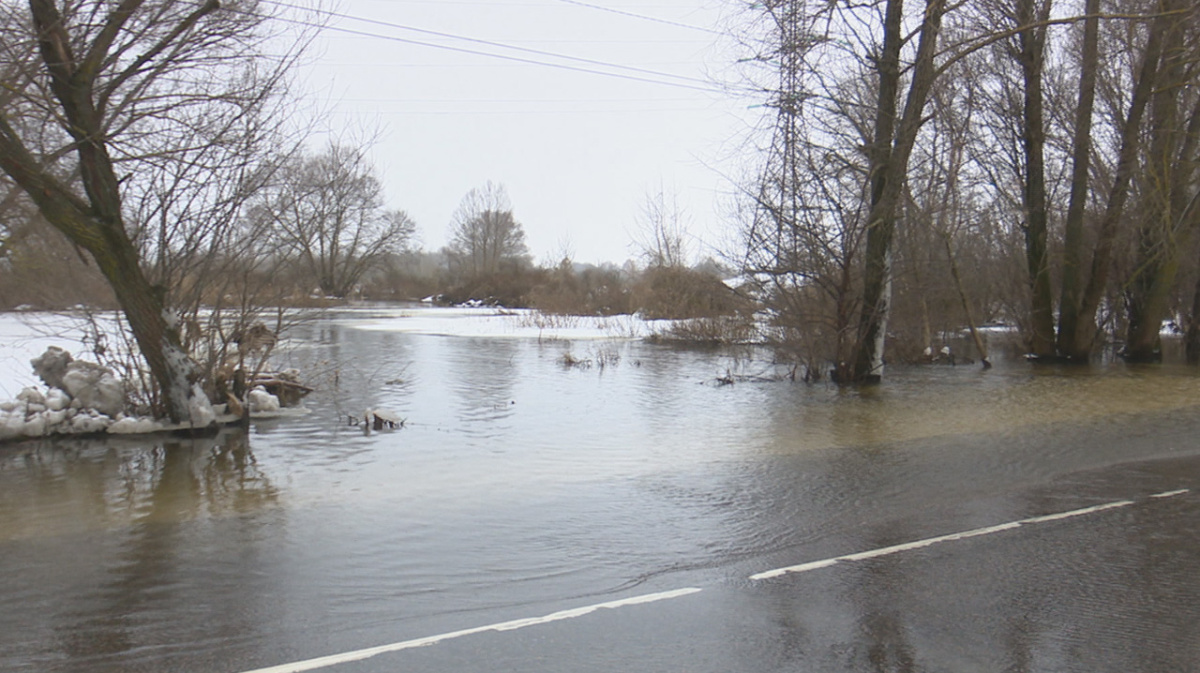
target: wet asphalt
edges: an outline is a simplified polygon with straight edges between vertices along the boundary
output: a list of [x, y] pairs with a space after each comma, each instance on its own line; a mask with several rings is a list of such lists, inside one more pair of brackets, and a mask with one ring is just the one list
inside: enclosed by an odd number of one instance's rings
[[[347, 672], [538, 671], [630, 671], [708, 673], [735, 671], [956, 672], [1118, 672], [1171, 673], [1200, 670], [1200, 450], [1189, 444], [1193, 422], [1178, 418], [1156, 439], [1153, 427], [1137, 427], [1108, 441], [1129, 442], [1148, 451], [1160, 440], [1163, 455], [1064, 473], [1028, 488], [911, 511], [896, 510], [826, 534], [818, 541], [713, 568], [696, 569], [654, 578], [626, 593], [632, 597], [688, 587], [701, 591], [650, 603], [598, 610], [582, 616], [511, 630], [476, 633], [315, 670]], [[503, 613], [449, 616], [434, 630], [397, 629], [389, 641], [386, 628], [344, 640], [350, 649], [433, 636], [523, 617], [537, 617], [614, 598], [607, 596], [507, 609]], [[763, 572], [1038, 517], [1046, 518], [1014, 527], [766, 579], [750, 579]], [[260, 650], [251, 658], [265, 665], [286, 664], [289, 652], [277, 652], [273, 661]], [[213, 670], [249, 670], [226, 662]], [[1060, 520], [1045, 516], [1089, 510]]]

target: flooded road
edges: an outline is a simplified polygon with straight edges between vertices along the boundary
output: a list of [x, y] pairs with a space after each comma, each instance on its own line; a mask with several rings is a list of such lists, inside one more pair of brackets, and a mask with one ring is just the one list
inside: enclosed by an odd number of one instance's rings
[[[1137, 660], [1138, 642], [1200, 642], [1197, 611], [1178, 617], [1185, 604], [1200, 605], [1189, 571], [1197, 549], [1197, 497], [1193, 494], [1043, 528], [964, 541], [961, 553], [938, 548], [759, 583], [747, 577], [769, 569], [1180, 488], [1195, 488], [1200, 379], [1193, 370], [1172, 367], [1035, 370], [1016, 362], [983, 373], [972, 367], [893, 369], [884, 387], [857, 391], [784, 382], [716, 383], [718, 376], [768, 373], [768, 364], [632, 341], [551, 341], [400, 334], [383, 315], [350, 314], [306, 326], [293, 335], [289, 358], [318, 384], [306, 417], [265, 422], [208, 440], [29, 443], [0, 448], [0, 671], [242, 671], [684, 587], [705, 588], [695, 596], [595, 615], [600, 635], [633, 631], [695, 654], [690, 666], [676, 656], [636, 670], [1131, 670], [1017, 664], [1073, 660], [1063, 653], [1118, 642]], [[487, 662], [541, 637], [532, 630], [465, 639], [345, 670], [498, 670]], [[553, 642], [529, 655], [550, 670], [632, 668], [612, 643], [547, 625], [544, 632], [592, 644], [587, 650]], [[346, 422], [369, 408], [386, 409], [408, 419], [404, 429], [368, 433]], [[1149, 592], [1161, 599], [1100, 627], [1108, 608]], [[894, 632], [911, 644], [871, 653], [873, 634]], [[918, 666], [930, 650], [972, 666]], [[975, 639], [946, 637], [955, 624], [972, 623]], [[1156, 510], [1176, 517], [1164, 523], [1138, 518]], [[732, 660], [751, 643], [762, 658]], [[564, 366], [564, 352], [592, 366]], [[517, 656], [511, 668], [538, 670]]]

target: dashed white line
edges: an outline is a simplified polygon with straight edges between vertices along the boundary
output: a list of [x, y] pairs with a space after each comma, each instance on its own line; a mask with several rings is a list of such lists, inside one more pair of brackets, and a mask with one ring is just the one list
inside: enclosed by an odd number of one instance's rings
[[1152, 495], [1151, 498], [1164, 498], [1171, 497], [1187, 493], [1189, 492], [1189, 489], [1178, 489], [1180, 490], [1169, 491]]
[[1029, 518], [1020, 521], [1019, 524], [1034, 524], [1061, 520], [1094, 513], [1107, 510], [1129, 506], [1135, 504], [1133, 500], [1125, 500], [1087, 508], [1060, 513]]
[[676, 598], [700, 592], [701, 588], [685, 588], [676, 590], [638, 596], [560, 611], [540, 617], [520, 619], [368, 648], [248, 671], [243, 673], [298, 673], [366, 659], [382, 654], [432, 645], [448, 640], [489, 631], [503, 632], [580, 617], [602, 609], [612, 609]]
[[[889, 546], [770, 570], [750, 575], [751, 580], [761, 580], [774, 578], [789, 574], [801, 573], [828, 567], [841, 562], [864, 560], [927, 547], [944, 542], [961, 540], [1011, 530], [1022, 526], [1061, 520], [1129, 506], [1136, 503], [1131, 500], [1123, 500], [1105, 504], [1058, 513], [1028, 518], [1016, 521]], [[1189, 488], [1159, 493], [1148, 497], [1159, 499], [1171, 497], [1189, 493]]]
[[[432, 645], [456, 638], [490, 631], [501, 632], [581, 617], [601, 609], [611, 609], [672, 599], [697, 593], [703, 589], [692, 587], [632, 597], [565, 610], [538, 617], [514, 620], [337, 654], [247, 671], [242, 673], [299, 673], [366, 659], [382, 654]], [[1100, 505], [1036, 517], [884, 547], [762, 572], [750, 576], [750, 580], [762, 580], [829, 567], [841, 562], [864, 560], [927, 547], [940, 543], [977, 537], [1014, 529], [1022, 526], [1061, 520], [1133, 505], [1135, 501], [1124, 500]], [[1153, 494], [1149, 498], [1162, 499], [1189, 493], [1191, 489], [1179, 489]]]

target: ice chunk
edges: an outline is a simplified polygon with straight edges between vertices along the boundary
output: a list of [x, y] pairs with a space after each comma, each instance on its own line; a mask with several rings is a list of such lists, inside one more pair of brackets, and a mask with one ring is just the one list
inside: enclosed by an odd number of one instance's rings
[[95, 390], [95, 398], [89, 407], [106, 416], [114, 416], [123, 410], [125, 402], [125, 393], [123, 384], [111, 372], [105, 372], [96, 383]]
[[61, 410], [70, 406], [71, 400], [70, 396], [63, 390], [56, 388], [50, 388], [46, 394], [44, 403], [47, 408], [53, 411]]
[[30, 387], [26, 387], [18, 393], [17, 400], [30, 404], [45, 405], [46, 403], [46, 398], [40, 391], [35, 388]]
[[23, 418], [12, 416], [7, 416], [0, 419], [0, 440], [6, 440], [18, 437], [23, 436], [25, 422]]
[[202, 428], [207, 427], [215, 421], [216, 415], [208, 398], [199, 384], [193, 384], [192, 393], [189, 399], [189, 415], [193, 428]]
[[152, 432], [162, 429], [162, 425], [153, 419], [132, 417], [125, 417], [107, 426], [107, 432], [111, 434], [140, 434]]
[[[58, 430], [58, 426], [62, 425], [68, 418], [68, 412], [65, 410], [49, 410], [40, 414], [45, 421], [45, 426], [48, 430], [53, 431]], [[66, 430], [66, 427], [61, 430]]]
[[280, 410], [280, 405], [278, 397], [269, 393], [261, 386], [257, 386], [247, 394], [247, 400], [251, 413], [260, 412], [271, 412]]
[[24, 424], [21, 434], [28, 437], [37, 437], [46, 434], [46, 419], [44, 415], [40, 414], [35, 414], [28, 420]]
[[121, 384], [108, 369], [90, 362], [76, 361], [69, 364], [62, 378], [63, 388], [81, 407], [94, 409], [108, 416], [114, 416], [124, 408], [124, 391]]
[[36, 374], [49, 388], [63, 388], [63, 377], [68, 367], [73, 360], [72, 356], [61, 348], [56, 346], [50, 346], [42, 355], [30, 361]]
[[78, 414], [72, 420], [70, 426], [72, 432], [79, 433], [92, 433], [103, 432], [111, 425], [112, 421], [108, 416], [100, 414]]

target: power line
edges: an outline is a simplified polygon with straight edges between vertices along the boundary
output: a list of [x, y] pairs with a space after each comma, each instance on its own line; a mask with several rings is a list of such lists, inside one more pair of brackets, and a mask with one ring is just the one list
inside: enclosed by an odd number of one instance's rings
[[694, 102], [693, 98], [680, 97], [672, 98], [575, 98], [541, 99], [529, 98], [507, 99], [484, 98], [339, 98], [343, 102], [382, 103], [439, 103], [472, 104], [482, 103], [511, 104], [519, 103], [526, 104], [583, 104], [606, 103], [650, 103], [673, 102]]
[[[451, 39], [549, 57], [648, 74], [704, 84], [709, 84], [704, 80], [686, 76], [612, 63], [508, 44], [415, 27], [393, 22], [354, 16], [327, 10], [311, 10], [331, 17], [346, 19], [379, 26], [398, 29], [426, 35]], [[298, 9], [296, 6], [273, 0], [265, 0], [269, 3]]]
[[[603, 67], [680, 80], [682, 82], [670, 82], [531, 59], [459, 47], [340, 27], [328, 26], [293, 18], [279, 16], [279, 20], [299, 25], [353, 35], [370, 37], [404, 43], [518, 62], [625, 79], [711, 92], [717, 92], [706, 80], [697, 78], [562, 54], [408, 26], [396, 23], [353, 16], [330, 11], [305, 8], [276, 0], [263, 0], [269, 4], [305, 12], [313, 12], [334, 18], [339, 18], [429, 35], [462, 41]], [[683, 82], [693, 82], [698, 84], [687, 84]]]
[[692, 25], [618, 9], [589, 3], [578, 0], [558, 0], [564, 3], [598, 10], [632, 18], [703, 32], [716, 35], [725, 35], [721, 31], [704, 27]]
[[637, 108], [570, 110], [538, 108], [520, 109], [451, 109], [429, 110], [334, 110], [329, 114], [340, 115], [349, 115], [360, 117], [364, 115], [409, 117], [416, 116], [484, 116], [495, 117], [507, 115], [515, 115], [526, 116], [543, 114], [558, 117], [569, 115], [615, 115], [620, 114], [677, 113], [696, 112], [694, 107], [665, 107], [663, 108]]

